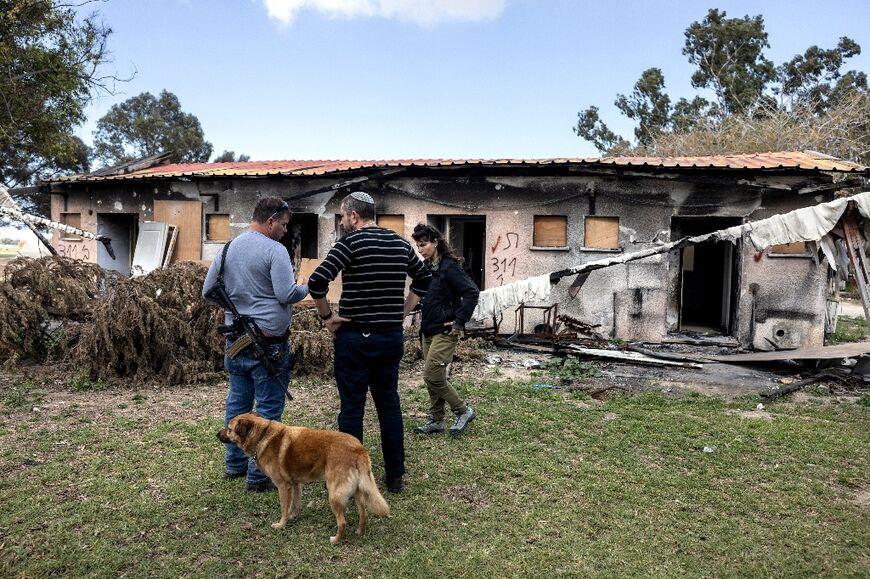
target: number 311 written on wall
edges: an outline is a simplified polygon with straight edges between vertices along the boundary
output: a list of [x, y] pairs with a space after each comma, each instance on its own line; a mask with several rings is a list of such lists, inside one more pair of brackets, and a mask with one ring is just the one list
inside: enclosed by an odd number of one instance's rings
[[499, 285], [503, 285], [505, 276], [514, 277], [517, 258], [515, 257], [509, 259], [505, 258], [500, 259], [496, 257], [490, 258], [492, 270], [492, 272], [496, 274], [496, 279], [499, 280]]

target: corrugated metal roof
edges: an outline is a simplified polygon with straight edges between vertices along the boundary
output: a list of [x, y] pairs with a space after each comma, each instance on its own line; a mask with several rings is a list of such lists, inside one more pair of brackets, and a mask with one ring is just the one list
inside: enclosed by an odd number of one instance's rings
[[668, 157], [621, 157], [522, 159], [412, 159], [390, 160], [287, 160], [215, 163], [173, 164], [151, 167], [118, 175], [108, 175], [102, 170], [99, 175], [91, 174], [60, 177], [53, 182], [90, 182], [94, 181], [194, 177], [319, 176], [356, 170], [418, 167], [527, 165], [532, 166], [557, 165], [630, 167], [638, 169], [656, 169], [663, 168], [686, 169], [770, 170], [781, 169], [810, 170], [837, 172], [870, 172], [870, 168], [858, 164], [811, 152], [772, 152], [768, 153], [703, 156]]
[[819, 153], [805, 152], [769, 152], [764, 153], [699, 156], [665, 157], [607, 157], [597, 160], [601, 164], [642, 167], [685, 168], [754, 169], [800, 169], [842, 172], [867, 172], [868, 167]]

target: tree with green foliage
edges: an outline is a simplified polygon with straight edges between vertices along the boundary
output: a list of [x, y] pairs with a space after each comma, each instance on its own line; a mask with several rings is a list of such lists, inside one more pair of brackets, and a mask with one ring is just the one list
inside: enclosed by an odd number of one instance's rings
[[810, 103], [820, 113], [839, 103], [854, 93], [867, 92], [868, 86], [866, 73], [852, 70], [844, 73], [840, 70], [845, 60], [859, 54], [862, 50], [857, 43], [847, 37], [842, 37], [836, 48], [825, 50], [814, 45], [807, 49], [803, 55], [797, 55], [791, 60], [778, 67], [779, 93], [792, 101]]
[[718, 114], [726, 115], [743, 113], [750, 109], [762, 95], [766, 86], [777, 76], [774, 64], [763, 56], [763, 48], [770, 48], [762, 16], [735, 18], [726, 18], [726, 12], [711, 8], [703, 21], [692, 23], [685, 32], [685, 43], [682, 52], [697, 69], [691, 77], [692, 87], [711, 89], [716, 96], [715, 109]]
[[[72, 131], [85, 120], [84, 110], [97, 91], [111, 92], [115, 76], [100, 76], [101, 67], [109, 61], [105, 42], [112, 31], [99, 21], [96, 13], [80, 18], [74, 5], [48, 0], [0, 0], [0, 132], [0, 181], [9, 188], [32, 184], [35, 180], [67, 172], [80, 172], [88, 169], [88, 148]], [[46, 214], [48, 200], [29, 196], [16, 199], [25, 209]]]
[[649, 144], [656, 135], [666, 129], [669, 119], [669, 113], [671, 108], [669, 96], [663, 92], [664, 86], [664, 76], [661, 70], [657, 68], [650, 68], [644, 72], [636, 84], [632, 93], [628, 96], [618, 95], [615, 104], [620, 111], [629, 118], [637, 121], [638, 125], [634, 132], [638, 142], [645, 145]]
[[170, 92], [163, 89], [158, 98], [147, 91], [111, 107], [107, 114], [98, 120], [94, 136], [94, 159], [105, 165], [114, 165], [161, 153], [171, 153], [170, 162], [192, 163], [208, 161], [213, 150], [212, 144], [206, 141], [199, 121], [195, 115], [183, 112], [178, 97]]
[[651, 68], [643, 72], [630, 95], [617, 95], [615, 104], [622, 114], [636, 122], [633, 143], [609, 129], [601, 119], [598, 107], [593, 106], [580, 113], [573, 132], [595, 145], [598, 150], [611, 155], [686, 155], [810, 148], [857, 161], [870, 161], [870, 95], [865, 72], [843, 71], [846, 60], [860, 53], [860, 45], [844, 36], [835, 48], [828, 50], [813, 46], [777, 68], [762, 52], [769, 46], [762, 16], [729, 19], [724, 11], [710, 9], [703, 20], [691, 24], [686, 30], [683, 52], [697, 68], [691, 79], [693, 88], [711, 91], [714, 97], [711, 101], [700, 94], [690, 99], [681, 98], [673, 104], [665, 91], [665, 80], [660, 68]]
[[229, 151], [225, 150], [220, 154], [215, 157], [212, 162], [245, 162], [250, 161], [250, 156], [243, 154], [239, 154], [237, 158], [234, 151]]

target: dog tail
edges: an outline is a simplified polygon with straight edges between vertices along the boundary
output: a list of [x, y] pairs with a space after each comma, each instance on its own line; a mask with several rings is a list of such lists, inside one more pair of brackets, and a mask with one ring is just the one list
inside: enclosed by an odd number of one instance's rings
[[368, 468], [361, 473], [358, 489], [361, 493], [365, 508], [370, 513], [377, 516], [390, 517], [390, 508], [378, 489], [376, 482], [373, 476], [370, 464], [369, 463]]

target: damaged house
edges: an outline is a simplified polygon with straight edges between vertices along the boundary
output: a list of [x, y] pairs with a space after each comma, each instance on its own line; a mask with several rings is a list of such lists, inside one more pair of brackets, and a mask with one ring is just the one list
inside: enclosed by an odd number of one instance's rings
[[[246, 229], [257, 197], [273, 195], [287, 200], [294, 214], [284, 243], [302, 280], [306, 279], [339, 234], [337, 214], [340, 200], [352, 190], [371, 192], [378, 204], [378, 223], [408, 238], [416, 222], [428, 222], [445, 231], [464, 258], [468, 272], [481, 289], [491, 289], [596, 260], [647, 250], [684, 237], [700, 235], [822, 203], [858, 189], [870, 168], [813, 153], [782, 152], [708, 157], [505, 160], [282, 161], [165, 165], [157, 158], [93, 173], [61, 178], [43, 185], [52, 197], [52, 219], [111, 238], [115, 259], [96, 241], [56, 232], [52, 241], [60, 254], [131, 274], [137, 265], [190, 260], [208, 263], [232, 237]], [[554, 308], [614, 338], [658, 342], [675, 332], [728, 335], [743, 346], [761, 349], [808, 347], [823, 344], [826, 314], [834, 283], [826, 260], [804, 241], [778, 245], [759, 251], [743, 237], [733, 242], [712, 240], [591, 272], [580, 287], [568, 278], [540, 295], [533, 308], [510, 307], [481, 323], [505, 333], [533, 331], [555, 321]], [[333, 284], [330, 299], [337, 302], [340, 285]]]

